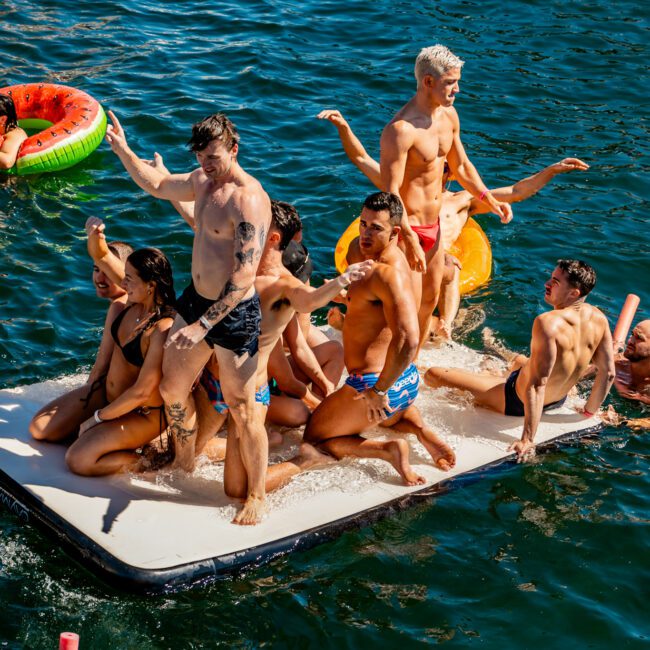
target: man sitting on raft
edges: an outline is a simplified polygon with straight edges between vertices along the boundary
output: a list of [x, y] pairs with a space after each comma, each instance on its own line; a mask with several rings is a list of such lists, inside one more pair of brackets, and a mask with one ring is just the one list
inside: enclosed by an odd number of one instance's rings
[[363, 439], [359, 434], [374, 425], [381, 425], [403, 433], [414, 433], [432, 456], [434, 462], [441, 470], [449, 470], [455, 463], [455, 455], [449, 446], [425, 426], [417, 409], [413, 404], [418, 392], [419, 376], [413, 361], [418, 347], [417, 296], [413, 278], [404, 255], [397, 245], [403, 214], [402, 204], [398, 197], [385, 191], [368, 196], [361, 213], [359, 246], [366, 260], [374, 260], [374, 265], [364, 279], [352, 284], [347, 293], [348, 309], [343, 331], [345, 361], [349, 376], [344, 386], [324, 399], [307, 424], [304, 439], [338, 458], [349, 456], [382, 459], [392, 464], [407, 485], [424, 484], [424, 478], [415, 473], [409, 464], [409, 444], [404, 440], [380, 441]]
[[18, 126], [17, 115], [15, 105], [11, 97], [0, 93], [0, 170], [7, 170], [12, 168], [16, 162], [17, 157], [21, 146], [28, 136], [26, 132]]
[[434, 388], [444, 386], [472, 392], [477, 404], [507, 415], [524, 416], [522, 439], [510, 445], [520, 462], [534, 455], [534, 438], [544, 409], [560, 406], [593, 360], [598, 372], [583, 412], [586, 417], [591, 417], [598, 412], [612, 384], [615, 374], [612, 340], [607, 319], [601, 311], [585, 302], [586, 297], [596, 284], [596, 274], [592, 267], [579, 260], [560, 260], [545, 285], [545, 301], [553, 306], [552, 310], [537, 317], [533, 323], [530, 359], [524, 361], [522, 366], [511, 373], [507, 379], [484, 373], [478, 373], [452, 368], [431, 367], [425, 374], [425, 383]]
[[[440, 226], [443, 248], [447, 252], [459, 236], [469, 217], [490, 212], [490, 206], [465, 190], [454, 192], [446, 191], [446, 185], [454, 178], [446, 164], [442, 179], [442, 200], [440, 210]], [[492, 194], [496, 199], [510, 204], [526, 200], [538, 192], [558, 174], [579, 170], [584, 171], [590, 167], [578, 158], [566, 158], [528, 177], [521, 180], [513, 185], [492, 190]], [[324, 110], [318, 115], [318, 119], [326, 119], [336, 126], [344, 150], [350, 161], [380, 190], [382, 185], [379, 163], [370, 156], [345, 119], [338, 110]], [[447, 262], [441, 288], [441, 293], [438, 305], [439, 321], [434, 330], [446, 338], [450, 338], [454, 320], [460, 303], [460, 294], [459, 283], [460, 269], [452, 262]]]

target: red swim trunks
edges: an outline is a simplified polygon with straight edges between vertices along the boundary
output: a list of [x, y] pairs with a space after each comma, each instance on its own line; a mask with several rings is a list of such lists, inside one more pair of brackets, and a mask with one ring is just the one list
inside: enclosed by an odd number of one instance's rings
[[417, 234], [423, 250], [426, 253], [434, 247], [439, 236], [440, 228], [439, 220], [437, 220], [435, 224], [423, 225], [412, 225], [411, 228]]

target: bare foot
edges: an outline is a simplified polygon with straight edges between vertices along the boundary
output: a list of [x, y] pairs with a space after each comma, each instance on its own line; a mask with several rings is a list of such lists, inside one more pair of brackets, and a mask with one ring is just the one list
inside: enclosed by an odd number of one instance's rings
[[451, 341], [451, 327], [444, 319], [440, 318], [436, 327], [434, 335], [446, 341]]
[[455, 466], [456, 458], [453, 449], [439, 436], [430, 429], [423, 429], [422, 433], [417, 436], [419, 441], [421, 442], [431, 456], [436, 466], [443, 471], [448, 471]]
[[319, 466], [335, 463], [336, 459], [329, 455], [322, 452], [315, 447], [308, 443], [301, 443], [297, 463], [303, 471], [309, 469]]
[[224, 438], [214, 437], [206, 443], [202, 453], [207, 456], [210, 461], [215, 462], [219, 462], [225, 460], [226, 450], [226, 439]]
[[149, 444], [143, 447], [141, 456], [131, 470], [136, 473], [141, 473], [160, 470], [170, 464], [173, 459], [173, 452], [169, 449], [162, 450]]
[[391, 456], [390, 462], [400, 475], [405, 485], [409, 486], [422, 485], [426, 483], [425, 478], [415, 473], [410, 466], [409, 457], [409, 444], [404, 440], [395, 440], [387, 443], [387, 449]]
[[232, 523], [239, 525], [255, 525], [260, 522], [267, 508], [265, 500], [263, 498], [255, 497], [248, 497], [245, 502], [244, 505], [234, 518]]

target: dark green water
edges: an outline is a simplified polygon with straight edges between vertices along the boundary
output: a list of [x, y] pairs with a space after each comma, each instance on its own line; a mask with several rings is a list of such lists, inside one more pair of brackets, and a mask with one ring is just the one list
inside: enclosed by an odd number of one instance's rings
[[[594, 265], [600, 276], [591, 300], [614, 320], [626, 294], [633, 291], [643, 298], [639, 316], [649, 316], [648, 149], [648, 9], [643, 2], [405, 2], [197, 2], [68, 2], [14, 0], [0, 3], [1, 85], [41, 80], [62, 82], [85, 89], [121, 117], [134, 150], [146, 157], [159, 150], [172, 170], [187, 170], [195, 163], [184, 148], [192, 123], [215, 110], [225, 110], [242, 132], [241, 160], [274, 197], [296, 203], [306, 222], [306, 237], [321, 277], [333, 273], [332, 247], [371, 187], [344, 159], [334, 128], [314, 119], [322, 108], [340, 108], [374, 155], [381, 127], [413, 92], [412, 62], [421, 47], [442, 41], [467, 61], [457, 103], [466, 149], [489, 186], [510, 183], [568, 155], [591, 163], [590, 172], [560, 177], [537, 197], [515, 207], [515, 220], [507, 227], [488, 215], [481, 221], [493, 244], [496, 278], [468, 303], [511, 348], [526, 349], [532, 318], [543, 309], [542, 283], [558, 257], [582, 257]], [[649, 646], [648, 435], [610, 427], [597, 439], [548, 454], [528, 466], [511, 467], [400, 515], [305, 553], [285, 558], [236, 580], [159, 598], [138, 598], [110, 591], [63, 554], [51, 540], [2, 511], [0, 515], [0, 648], [52, 648], [61, 630], [80, 632], [83, 648], [334, 647], [405, 647], [441, 643], [451, 647], [512, 648], [640, 648]], [[138, 192], [105, 144], [82, 165], [61, 173], [0, 183], [0, 385], [16, 387], [88, 368], [97, 344], [105, 305], [93, 296], [82, 225], [89, 214], [106, 219], [110, 237], [163, 248], [172, 258], [179, 288], [188, 278], [191, 237], [170, 207]], [[641, 412], [614, 396], [611, 403], [631, 416]], [[464, 340], [479, 347], [479, 329]]]

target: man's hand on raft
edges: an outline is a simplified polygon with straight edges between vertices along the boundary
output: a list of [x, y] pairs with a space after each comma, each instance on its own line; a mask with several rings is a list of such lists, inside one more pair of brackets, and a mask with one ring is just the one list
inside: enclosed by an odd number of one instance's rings
[[107, 126], [106, 135], [106, 139], [114, 153], [127, 149], [127, 143], [124, 131], [119, 121], [113, 112], [109, 110], [108, 115], [112, 123]]
[[533, 459], [535, 455], [535, 442], [528, 440], [519, 440], [514, 442], [509, 446], [508, 451], [515, 451], [517, 458], [517, 463], [525, 462]]
[[201, 324], [198, 320], [197, 322], [187, 325], [168, 337], [168, 338], [164, 346], [165, 349], [169, 347], [173, 344], [178, 349], [190, 349], [205, 338], [208, 332]]

